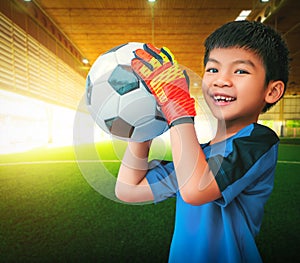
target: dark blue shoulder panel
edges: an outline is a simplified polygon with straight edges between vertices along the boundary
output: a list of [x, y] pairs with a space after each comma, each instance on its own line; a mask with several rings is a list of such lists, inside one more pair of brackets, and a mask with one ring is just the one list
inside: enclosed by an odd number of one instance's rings
[[232, 152], [225, 157], [220, 155], [218, 155], [211, 157], [207, 160], [210, 168], [214, 175], [219, 187], [221, 192], [228, 186], [232, 184], [239, 179], [245, 175], [248, 170], [266, 153], [271, 149], [273, 145], [279, 141], [278, 137], [274, 131], [264, 126], [258, 124], [254, 124], [254, 128], [249, 136], [242, 137], [238, 137], [232, 140]]

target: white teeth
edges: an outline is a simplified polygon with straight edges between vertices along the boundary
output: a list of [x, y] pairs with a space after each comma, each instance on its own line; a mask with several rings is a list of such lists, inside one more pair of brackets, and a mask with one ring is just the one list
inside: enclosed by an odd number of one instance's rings
[[236, 99], [232, 97], [219, 96], [218, 94], [218, 96], [214, 96], [214, 100], [219, 101], [227, 101], [225, 102], [233, 101]]

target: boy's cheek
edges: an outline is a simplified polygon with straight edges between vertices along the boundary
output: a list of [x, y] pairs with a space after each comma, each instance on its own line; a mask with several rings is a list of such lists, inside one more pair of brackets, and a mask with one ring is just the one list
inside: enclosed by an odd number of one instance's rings
[[203, 96], [207, 96], [206, 95], [208, 92], [208, 87], [206, 81], [205, 83], [203, 79], [202, 82], [202, 87], [201, 85]]

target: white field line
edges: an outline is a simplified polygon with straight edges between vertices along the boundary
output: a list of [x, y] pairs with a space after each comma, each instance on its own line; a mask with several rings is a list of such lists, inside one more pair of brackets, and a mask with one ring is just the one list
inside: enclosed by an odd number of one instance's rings
[[300, 161], [290, 161], [278, 160], [277, 163], [290, 164], [300, 164]]
[[[20, 162], [16, 162], [0, 163], [0, 167], [3, 166], [8, 166], [25, 165], [44, 164], [52, 164], [67, 163], [65, 164], [72, 163], [119, 163], [122, 161], [118, 160], [50, 160], [48, 161], [36, 161]], [[278, 160], [277, 163], [288, 164], [300, 164], [300, 161], [290, 161]]]
[[122, 162], [119, 160], [51, 160], [47, 161], [36, 161], [20, 162], [16, 162], [0, 163], [0, 166], [8, 166], [25, 165], [44, 164], [52, 164], [67, 163], [65, 164], [72, 163], [117, 163]]

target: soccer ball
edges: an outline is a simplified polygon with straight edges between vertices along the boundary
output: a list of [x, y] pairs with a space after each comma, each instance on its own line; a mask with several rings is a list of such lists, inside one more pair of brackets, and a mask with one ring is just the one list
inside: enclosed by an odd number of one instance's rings
[[143, 43], [130, 42], [116, 47], [99, 56], [94, 63], [91, 68], [86, 79], [86, 105], [92, 117], [98, 126], [107, 133], [121, 140], [141, 142], [152, 139], [168, 130], [168, 125], [164, 116], [157, 105], [155, 98], [153, 96], [133, 72], [131, 66], [131, 61], [134, 56], [133, 51], [139, 48], [143, 48]]

